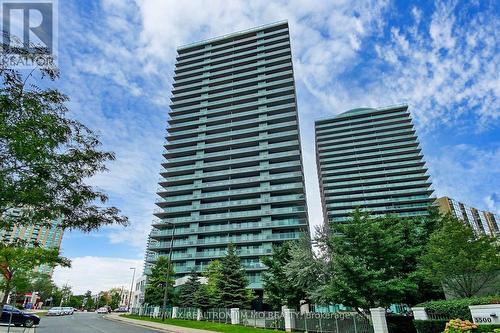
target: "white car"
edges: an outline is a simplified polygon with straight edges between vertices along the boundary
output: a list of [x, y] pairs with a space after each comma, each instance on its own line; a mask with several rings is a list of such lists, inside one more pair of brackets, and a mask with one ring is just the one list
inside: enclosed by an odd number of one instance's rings
[[53, 307], [49, 309], [46, 315], [49, 316], [60, 316], [65, 314], [63, 308], [61, 307]]
[[108, 311], [107, 307], [102, 307], [98, 309], [97, 308], [96, 313], [101, 314], [107, 314], [108, 312]]
[[65, 315], [73, 315], [74, 311], [75, 310], [71, 307], [64, 307], [62, 308]]

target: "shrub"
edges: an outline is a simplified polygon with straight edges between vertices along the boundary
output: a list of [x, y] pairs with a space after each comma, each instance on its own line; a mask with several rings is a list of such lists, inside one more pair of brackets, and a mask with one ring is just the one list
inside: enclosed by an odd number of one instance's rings
[[470, 333], [477, 328], [477, 325], [468, 320], [464, 321], [460, 319], [453, 319], [446, 323], [446, 327], [444, 333]]
[[417, 333], [441, 333], [444, 331], [446, 323], [449, 322], [446, 320], [414, 320], [413, 323], [416, 329]]
[[424, 307], [428, 313], [437, 313], [442, 316], [445, 316], [451, 319], [458, 318], [465, 320], [472, 320], [469, 305], [499, 304], [500, 304], [500, 296], [488, 296], [484, 297], [462, 298], [461, 299], [447, 300], [431, 301], [419, 304], [418, 306]]
[[474, 330], [474, 333], [500, 333], [500, 325], [478, 325], [477, 329]]

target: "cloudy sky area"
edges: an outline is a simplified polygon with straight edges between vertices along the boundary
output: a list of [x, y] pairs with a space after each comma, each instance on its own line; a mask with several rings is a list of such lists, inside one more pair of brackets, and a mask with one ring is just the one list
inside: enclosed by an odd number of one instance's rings
[[78, 1], [59, 1], [59, 63], [62, 75], [58, 85], [71, 99], [72, 115], [100, 133], [105, 148], [116, 152], [117, 160], [109, 164], [110, 171], [90, 181], [110, 194], [110, 203], [119, 207], [132, 223], [129, 228], [109, 227], [94, 233], [66, 232], [62, 246], [63, 254], [73, 260], [73, 269], [56, 270], [55, 279], [58, 284], [69, 282], [76, 292], [92, 291], [130, 284], [132, 266], [141, 271], [147, 236], [150, 229], [163, 148], [176, 46], [285, 19], [289, 21], [298, 100], [310, 220], [313, 226], [322, 222], [314, 154], [313, 127], [315, 119], [332, 116], [349, 109], [363, 106], [374, 107], [403, 103], [409, 104], [430, 171], [436, 196], [447, 195], [472, 205], [500, 213], [500, 61], [498, 40], [500, 36], [500, 1], [431, 2], [355, 1], [271, 1], [267, 0], [237, 1], [178, 1], [126, 0]]

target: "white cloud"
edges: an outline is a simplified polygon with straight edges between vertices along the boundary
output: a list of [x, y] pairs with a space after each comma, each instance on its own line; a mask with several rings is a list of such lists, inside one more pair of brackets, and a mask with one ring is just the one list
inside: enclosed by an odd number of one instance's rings
[[105, 257], [86, 256], [82, 257], [71, 258], [72, 264], [72, 268], [65, 268], [57, 267], [54, 272], [53, 278], [56, 285], [61, 286], [67, 284], [71, 286], [74, 294], [82, 294], [89, 290], [95, 293], [117, 287], [123, 287], [128, 290], [132, 281], [133, 271], [129, 268], [136, 267], [136, 278], [142, 273], [143, 265], [143, 261], [139, 260]]

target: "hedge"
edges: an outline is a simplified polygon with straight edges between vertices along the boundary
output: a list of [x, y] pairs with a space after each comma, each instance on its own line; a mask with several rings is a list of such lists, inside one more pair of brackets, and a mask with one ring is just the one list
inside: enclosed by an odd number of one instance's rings
[[493, 332], [494, 329], [500, 329], [500, 325], [496, 324], [494, 325], [478, 325], [478, 328], [474, 330], [474, 333], [478, 332], [481, 333], [486, 333]]
[[[444, 331], [447, 320], [414, 320], [413, 323], [416, 329], [417, 333], [441, 333]], [[493, 332], [494, 329], [500, 329], [500, 325], [478, 325], [477, 329], [472, 332], [476, 333], [488, 333]]]
[[487, 296], [485, 297], [477, 297], [448, 300], [431, 301], [419, 304], [418, 306], [425, 307], [428, 314], [435, 313], [439, 314], [441, 316], [445, 316], [451, 319], [455, 319], [459, 318], [463, 320], [472, 320], [469, 305], [500, 304], [500, 296]]
[[446, 323], [449, 321], [447, 320], [414, 320], [413, 323], [416, 329], [417, 333], [441, 333], [444, 331]]

